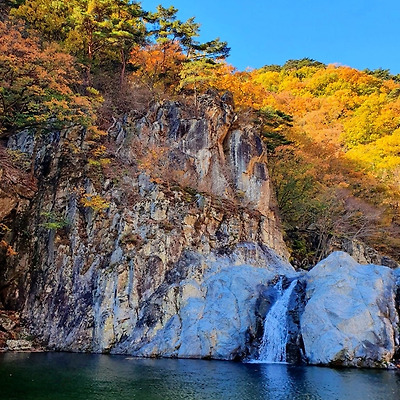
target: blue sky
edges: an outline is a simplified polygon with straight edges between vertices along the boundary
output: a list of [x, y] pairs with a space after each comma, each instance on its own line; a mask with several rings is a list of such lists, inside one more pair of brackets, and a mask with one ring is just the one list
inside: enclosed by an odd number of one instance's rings
[[158, 4], [165, 6], [173, 5], [179, 9], [178, 18], [182, 20], [194, 16], [201, 25], [201, 40], [206, 41], [218, 37], [228, 42], [232, 53], [227, 61], [242, 70], [247, 67], [258, 68], [268, 64], [282, 64], [289, 59], [309, 57], [325, 63], [336, 63], [361, 69], [368, 68], [373, 69], [377, 68], [390, 69], [393, 74], [400, 74], [400, 0], [241, 0], [198, 0], [194, 1], [184, 0], [144, 0], [140, 2], [145, 10], [154, 11]]

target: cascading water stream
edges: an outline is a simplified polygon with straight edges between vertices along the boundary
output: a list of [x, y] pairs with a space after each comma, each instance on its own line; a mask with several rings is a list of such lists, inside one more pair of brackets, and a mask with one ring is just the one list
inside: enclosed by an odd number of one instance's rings
[[297, 280], [292, 281], [289, 287], [283, 291], [282, 282], [281, 278], [275, 287], [278, 292], [278, 298], [265, 317], [264, 326], [264, 333], [258, 359], [256, 362], [263, 363], [286, 363], [286, 346], [288, 339], [288, 316], [287, 318], [288, 306], [291, 295], [297, 283]]

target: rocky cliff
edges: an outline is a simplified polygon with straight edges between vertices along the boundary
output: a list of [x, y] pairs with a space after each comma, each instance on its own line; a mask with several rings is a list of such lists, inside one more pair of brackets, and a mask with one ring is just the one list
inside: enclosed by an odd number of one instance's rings
[[[399, 273], [386, 267], [358, 264], [345, 253], [334, 253], [308, 273], [297, 272], [287, 261], [288, 255], [274, 209], [264, 146], [254, 126], [238, 122], [229, 96], [209, 94], [202, 97], [196, 109], [171, 101], [153, 104], [144, 114], [133, 113], [109, 127], [107, 136], [99, 139], [98, 134], [79, 128], [49, 134], [37, 140], [30, 132], [23, 132], [9, 140], [7, 152], [0, 153], [0, 194], [2, 238], [0, 280], [0, 341], [15, 349], [28, 349], [30, 342], [10, 339], [33, 339], [49, 350], [104, 352], [150, 357], [179, 357], [225, 359], [253, 359], [258, 357], [268, 312], [278, 299], [275, 283], [280, 280], [283, 289], [297, 281], [282, 318], [287, 328], [286, 359], [290, 362], [307, 362], [313, 364], [381, 367], [390, 365], [398, 349]], [[12, 166], [8, 158], [35, 155], [35, 180]]]
[[[7, 309], [20, 311], [32, 334], [50, 349], [60, 350], [133, 353], [143, 355], [163, 355], [231, 358], [245, 349], [233, 347], [229, 352], [218, 349], [218, 338], [206, 340], [207, 326], [198, 335], [199, 345], [192, 345], [192, 339], [171, 345], [166, 338], [167, 325], [174, 324], [175, 336], [181, 336], [187, 325], [204, 318], [210, 307], [210, 326], [217, 321], [218, 298], [225, 297], [215, 289], [224, 286], [224, 271], [231, 266], [235, 276], [233, 288], [240, 282], [249, 287], [246, 294], [239, 289], [231, 292], [233, 304], [242, 304], [235, 297], [255, 302], [255, 282], [264, 283], [275, 276], [281, 267], [287, 272], [294, 271], [284, 260], [288, 255], [271, 204], [271, 193], [264, 147], [254, 127], [238, 125], [229, 96], [221, 98], [211, 94], [203, 97], [197, 110], [190, 116], [178, 102], [155, 103], [145, 115], [134, 114], [114, 123], [100, 149], [108, 155], [107, 163], [93, 156], [99, 149], [88, 132], [80, 129], [52, 133], [41, 139], [35, 165], [38, 184], [36, 195], [25, 200], [21, 208], [16, 195], [4, 213], [3, 220], [11, 229], [8, 240], [17, 255], [3, 257], [1, 303]], [[29, 132], [24, 132], [8, 142], [10, 151], [33, 154], [35, 141]], [[237, 309], [237, 321], [226, 322], [228, 331], [244, 337], [255, 318]], [[183, 306], [192, 291], [202, 305], [195, 316]], [[246, 283], [246, 272], [250, 263], [259, 279]]]

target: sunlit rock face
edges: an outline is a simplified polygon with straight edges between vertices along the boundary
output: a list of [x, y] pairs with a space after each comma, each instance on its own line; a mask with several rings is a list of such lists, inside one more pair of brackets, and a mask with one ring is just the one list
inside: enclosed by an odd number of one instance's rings
[[398, 344], [398, 317], [395, 301], [395, 281], [393, 271], [387, 267], [372, 265], [360, 265], [346, 253], [340, 252], [335, 252], [312, 269], [307, 275], [307, 288], [306, 297], [307, 303], [301, 319], [301, 328], [307, 360], [312, 364], [377, 367], [384, 366], [392, 359]]
[[[17, 218], [11, 227], [18, 256], [4, 261], [1, 301], [3, 306], [20, 310], [32, 334], [50, 349], [71, 351], [118, 352], [150, 356], [234, 358], [243, 351], [246, 330], [252, 329], [254, 310], [252, 306], [258, 295], [257, 286], [274, 275], [294, 270], [284, 261], [288, 255], [276, 217], [270, 204], [270, 184], [263, 145], [254, 127], [238, 125], [229, 97], [222, 98], [210, 93], [199, 100], [199, 109], [190, 116], [178, 102], [166, 102], [152, 105], [145, 115], [132, 114], [111, 128], [108, 139], [113, 166], [102, 172], [89, 165], [86, 158], [89, 151], [84, 130], [77, 129], [47, 135], [37, 155], [38, 192], [25, 208], [25, 225], [21, 225], [22, 218]], [[100, 196], [110, 205], [104, 211], [96, 211], [82, 205], [82, 192]], [[31, 137], [26, 134], [10, 143], [11, 149], [32, 152]], [[56, 229], [48, 229], [49, 216], [62, 224]], [[149, 152], [157, 157], [149, 163]]]
[[132, 354], [138, 356], [160, 356], [190, 358], [232, 359], [246, 356], [248, 335], [256, 330], [255, 306], [261, 286], [266, 285], [277, 275], [295, 275], [293, 268], [267, 249], [252, 243], [238, 244], [232, 253], [223, 255], [211, 254], [205, 257], [195, 253], [186, 253], [169, 273], [167, 279], [143, 305], [139, 313], [136, 328], [123, 340], [113, 348], [112, 352]]
[[271, 246], [280, 254], [288, 255], [281, 236], [275, 231], [276, 218], [271, 202], [271, 186], [267, 165], [266, 149], [255, 126], [239, 124], [230, 98], [227, 94], [221, 98], [212, 94], [201, 96], [198, 109], [195, 116], [188, 117], [184, 106], [177, 102], [169, 102], [154, 105], [144, 117], [138, 118], [128, 117], [124, 125], [118, 125], [114, 133], [121, 157], [135, 158], [135, 147], [132, 142], [138, 141], [147, 148], [163, 153], [168, 160], [168, 170], [163, 172], [164, 177], [181, 174], [181, 181], [190, 186], [227, 200], [234, 200], [244, 207], [257, 211], [270, 220], [271, 224], [266, 231], [273, 233], [263, 241]]

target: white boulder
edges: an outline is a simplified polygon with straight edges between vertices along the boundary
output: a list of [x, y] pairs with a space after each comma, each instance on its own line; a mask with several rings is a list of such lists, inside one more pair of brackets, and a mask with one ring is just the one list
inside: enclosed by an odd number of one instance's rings
[[300, 322], [307, 361], [313, 364], [378, 367], [387, 365], [394, 355], [398, 341], [398, 316], [395, 304], [395, 278], [392, 270], [386, 267], [374, 265], [360, 265], [345, 252], [334, 252], [327, 258], [319, 263], [307, 274], [306, 306]]

